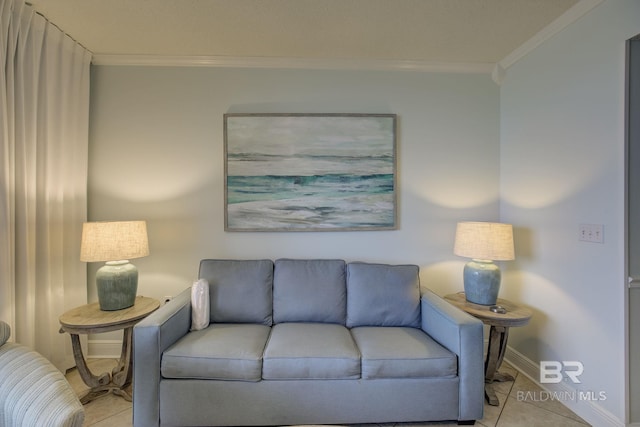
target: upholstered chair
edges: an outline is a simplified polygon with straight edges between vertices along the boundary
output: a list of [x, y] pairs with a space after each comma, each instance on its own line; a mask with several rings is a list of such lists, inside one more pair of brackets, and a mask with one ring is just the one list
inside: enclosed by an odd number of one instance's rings
[[57, 368], [41, 355], [25, 346], [7, 341], [10, 335], [10, 326], [4, 322], [0, 320], [0, 426], [7, 427], [81, 427], [84, 420], [84, 409], [74, 391], [63, 375]]

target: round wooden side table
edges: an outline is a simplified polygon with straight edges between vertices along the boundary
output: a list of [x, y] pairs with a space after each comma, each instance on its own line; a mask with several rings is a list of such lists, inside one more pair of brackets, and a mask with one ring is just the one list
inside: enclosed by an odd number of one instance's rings
[[509, 301], [498, 298], [496, 305], [503, 307], [506, 311], [505, 313], [498, 313], [491, 311], [489, 306], [472, 303], [466, 300], [464, 292], [455, 293], [443, 297], [449, 302], [471, 315], [479, 319], [485, 324], [490, 326], [490, 333], [485, 366], [485, 396], [489, 404], [493, 406], [499, 406], [499, 401], [492, 386], [492, 382], [513, 381], [513, 376], [498, 372], [505, 355], [510, 327], [526, 326], [532, 316], [532, 311]]
[[[125, 400], [132, 401], [131, 394], [125, 390], [131, 384], [132, 374], [132, 360], [131, 356], [132, 342], [132, 332], [134, 325], [160, 307], [159, 301], [148, 297], [138, 296], [133, 306], [125, 309], [114, 311], [101, 311], [98, 302], [77, 307], [66, 312], [59, 317], [61, 326], [60, 333], [68, 332], [71, 337], [74, 356], [79, 373], [85, 384], [91, 388], [80, 400], [84, 404], [110, 392], [123, 397]], [[81, 347], [79, 334], [93, 334], [109, 332], [123, 329], [123, 339], [121, 355], [117, 365], [111, 373], [106, 372], [97, 376], [92, 373], [88, 367]]]

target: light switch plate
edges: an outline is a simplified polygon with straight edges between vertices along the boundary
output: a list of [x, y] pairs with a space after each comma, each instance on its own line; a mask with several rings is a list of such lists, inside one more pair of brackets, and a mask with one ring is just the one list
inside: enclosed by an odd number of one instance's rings
[[604, 243], [604, 224], [579, 224], [579, 240], [582, 241], [596, 243]]

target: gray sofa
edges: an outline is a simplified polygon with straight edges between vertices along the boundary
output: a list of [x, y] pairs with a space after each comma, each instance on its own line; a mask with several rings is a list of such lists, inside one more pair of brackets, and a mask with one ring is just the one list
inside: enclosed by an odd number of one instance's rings
[[187, 289], [134, 327], [134, 358], [133, 423], [135, 427], [166, 426], [216, 426], [374, 423], [455, 420], [462, 424], [472, 423], [483, 416], [483, 324], [446, 302], [431, 291], [420, 288], [418, 266], [349, 263], [339, 260], [302, 260], [280, 259], [274, 262], [270, 260], [202, 260], [198, 276], [209, 281], [210, 305], [210, 325], [203, 330], [191, 331], [191, 288]]

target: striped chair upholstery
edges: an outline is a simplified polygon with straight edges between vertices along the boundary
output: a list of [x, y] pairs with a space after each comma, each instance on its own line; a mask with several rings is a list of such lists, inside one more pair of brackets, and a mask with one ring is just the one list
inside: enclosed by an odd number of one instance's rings
[[10, 327], [4, 322], [0, 321], [0, 425], [4, 427], [81, 427], [84, 420], [84, 409], [74, 391], [60, 371], [41, 355], [23, 345], [7, 342], [10, 334]]

